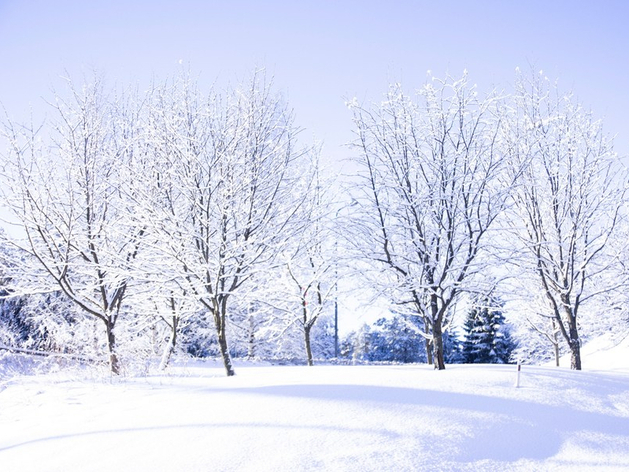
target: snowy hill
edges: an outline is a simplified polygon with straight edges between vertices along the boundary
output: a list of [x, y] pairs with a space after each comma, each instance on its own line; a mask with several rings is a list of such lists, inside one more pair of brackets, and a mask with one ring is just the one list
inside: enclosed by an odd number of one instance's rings
[[[592, 340], [584, 345], [582, 349], [583, 365], [583, 370], [625, 371], [629, 372], [629, 331], [615, 336], [609, 335], [604, 335]], [[561, 365], [570, 366], [570, 356], [568, 355], [560, 359]]]
[[169, 374], [139, 378], [105, 379], [66, 373], [17, 377], [4, 382], [0, 395], [0, 459], [2, 472], [57, 471], [306, 471], [311, 470], [362, 471], [475, 470], [629, 470], [629, 371], [601, 372], [574, 372], [561, 368], [523, 366], [519, 388], [515, 388], [516, 370], [514, 366], [459, 365], [438, 372], [426, 366], [318, 366], [312, 367], [237, 366], [237, 377], [227, 378], [215, 364], [191, 363], [173, 368]]

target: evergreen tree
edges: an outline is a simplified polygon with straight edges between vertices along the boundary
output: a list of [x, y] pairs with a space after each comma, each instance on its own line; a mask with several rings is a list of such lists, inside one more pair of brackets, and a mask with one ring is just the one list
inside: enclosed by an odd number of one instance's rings
[[374, 324], [374, 328], [370, 333], [370, 350], [368, 358], [371, 361], [397, 362], [404, 363], [425, 362], [425, 353], [423, 347], [423, 338], [418, 332], [416, 328], [399, 316], [395, 316], [391, 318], [381, 318]]
[[4, 289], [0, 289], [0, 344], [10, 346], [19, 346], [30, 337], [33, 328], [27, 321], [24, 316], [23, 309], [25, 302], [23, 298], [5, 298], [10, 294]]
[[492, 313], [491, 326], [495, 328], [494, 332], [493, 347], [493, 358], [492, 363], [497, 363], [506, 364], [511, 362], [511, 354], [517, 346], [510, 333], [503, 314], [501, 310], [494, 310]]
[[[342, 349], [343, 357], [351, 357], [370, 362], [421, 363], [426, 361], [425, 338], [422, 334], [421, 319], [418, 324], [416, 317], [407, 317], [397, 314], [391, 317], [381, 318], [371, 325], [364, 325], [358, 333], [352, 333], [353, 342], [346, 342], [347, 348]], [[446, 362], [451, 364], [463, 362], [459, 338], [453, 333], [446, 331], [443, 336], [444, 348], [444, 358]]]
[[463, 363], [508, 363], [512, 352], [516, 346], [511, 337], [500, 307], [502, 304], [491, 298], [483, 298], [478, 301], [470, 311], [464, 325], [466, 336], [461, 348]]
[[443, 333], [444, 355], [444, 361], [448, 364], [457, 364], [464, 363], [464, 356], [463, 356], [461, 343], [458, 337], [455, 333], [450, 330]]

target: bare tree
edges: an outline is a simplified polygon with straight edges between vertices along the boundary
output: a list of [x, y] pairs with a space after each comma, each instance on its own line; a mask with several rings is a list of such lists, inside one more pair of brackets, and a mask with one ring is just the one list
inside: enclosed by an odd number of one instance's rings
[[165, 280], [176, 280], [206, 311], [213, 320], [227, 376], [234, 375], [227, 339], [231, 300], [247, 293], [247, 284], [256, 273], [270, 266], [286, 240], [291, 237], [293, 219], [303, 197], [299, 191], [299, 166], [303, 151], [297, 150], [292, 116], [281, 98], [272, 94], [270, 86], [261, 74], [255, 74], [248, 86], [203, 98], [193, 81], [186, 77], [156, 95], [152, 113], [155, 132], [152, 142], [157, 166], [155, 172], [158, 205], [149, 210], [155, 231], [159, 232], [159, 252], [163, 258]]
[[137, 156], [141, 155], [139, 107], [138, 102], [120, 97], [107, 97], [99, 79], [79, 90], [70, 83], [70, 96], [68, 100], [57, 94], [52, 105], [54, 116], [39, 129], [21, 126], [11, 122], [5, 124], [4, 133], [10, 144], [8, 155], [4, 156], [5, 182], [8, 189], [7, 201], [21, 227], [22, 237], [13, 241], [37, 262], [32, 271], [21, 273], [20, 280], [24, 283], [23, 290], [36, 292], [60, 290], [81, 309], [84, 314], [100, 320], [104, 325], [112, 373], [119, 374], [120, 367], [116, 349], [115, 327], [124, 305], [130, 282], [129, 269], [141, 247], [144, 229], [133, 221], [128, 194], [132, 188]]
[[592, 297], [621, 286], [619, 280], [603, 281], [600, 277], [618, 261], [605, 251], [619, 223], [620, 210], [624, 202], [625, 175], [613, 150], [612, 143], [603, 133], [602, 126], [568, 94], [564, 95], [540, 73], [529, 78], [519, 73], [516, 88], [514, 109], [510, 119], [504, 121], [509, 143], [508, 161], [513, 172], [521, 174], [513, 193], [513, 204], [508, 215], [512, 230], [523, 253], [512, 260], [530, 276], [543, 295], [544, 305], [538, 311], [553, 319], [553, 331], [558, 330], [570, 349], [572, 369], [581, 370], [579, 315], [582, 306]]
[[338, 260], [334, 248], [330, 216], [332, 188], [331, 182], [325, 182], [320, 176], [318, 155], [316, 155], [310, 165], [312, 177], [305, 191], [308, 196], [308, 200], [299, 211], [300, 230], [285, 252], [286, 261], [282, 286], [277, 293], [282, 299], [282, 305], [291, 318], [297, 321], [303, 332], [304, 344], [308, 365], [313, 366], [312, 334], [313, 328], [322, 315], [335, 293]]
[[362, 183], [353, 197], [358, 201], [356, 247], [364, 257], [385, 273], [377, 276], [377, 284], [399, 305], [396, 310], [403, 309], [423, 319], [429, 357], [431, 352], [435, 368], [444, 369], [442, 334], [450, 323], [449, 314], [458, 297], [482, 264], [481, 255], [488, 230], [503, 207], [506, 193], [498, 178], [501, 168], [501, 155], [497, 140], [500, 118], [497, 112], [497, 99], [493, 94], [482, 101], [464, 75], [460, 80], [431, 80], [421, 89], [422, 105], [405, 95], [399, 85], [392, 86], [381, 105], [367, 109], [352, 102], [357, 138], [355, 145], [359, 152], [356, 162], [362, 167]]

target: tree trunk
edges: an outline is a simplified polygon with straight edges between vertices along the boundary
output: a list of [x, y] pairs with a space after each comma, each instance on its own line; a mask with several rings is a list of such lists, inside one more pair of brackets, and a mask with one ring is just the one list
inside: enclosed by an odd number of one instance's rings
[[433, 358], [434, 368], [440, 370], [444, 370], [445, 366], [443, 348], [442, 323], [442, 314], [439, 313], [438, 302], [435, 288], [432, 293], [430, 302], [431, 316], [432, 342], [433, 344]]
[[581, 359], [580, 348], [580, 344], [579, 340], [572, 340], [570, 344], [571, 356], [571, 369], [576, 370], [582, 370]]
[[112, 320], [108, 317], [105, 322], [106, 326], [108, 348], [109, 352], [109, 361], [111, 373], [115, 375], [120, 375], [120, 367], [118, 358], [115, 351], [116, 349], [115, 335], [113, 331], [114, 326]]
[[254, 318], [252, 313], [250, 313], [249, 318], [249, 322], [248, 345], [248, 358], [252, 360], [255, 356], [255, 323]]
[[558, 332], [556, 324], [556, 321], [553, 317], [551, 321], [552, 335], [551, 341], [553, 344], [556, 367], [560, 367], [560, 360], [559, 341], [557, 336]]
[[569, 348], [571, 352], [571, 369], [576, 370], [581, 370], [581, 355], [580, 350], [581, 344], [577, 324], [577, 318], [576, 314], [577, 306], [569, 308], [568, 300], [561, 298], [565, 308], [565, 314], [568, 327], [568, 338], [567, 340]]
[[433, 323], [433, 354], [434, 368], [440, 370], [444, 370], [445, 366], [443, 348], [443, 339], [441, 325], [440, 321]]
[[95, 358], [100, 349], [100, 344], [102, 333], [100, 325], [100, 320], [94, 317], [92, 327], [92, 335], [93, 333], [92, 346], [93, 352]]
[[581, 345], [576, 325], [576, 323], [570, 323], [570, 339], [568, 343], [571, 353], [571, 369], [576, 370], [582, 370], [581, 360], [580, 345]]
[[433, 344], [430, 331], [430, 325], [427, 319], [424, 318], [424, 327], [425, 327], [424, 331], [426, 336], [424, 340], [425, 344], [426, 357], [428, 365], [433, 365], [433, 347], [432, 349]]
[[307, 361], [309, 367], [314, 365], [311, 347], [311, 340], [310, 338], [311, 326], [306, 325], [305, 327], [304, 325], [304, 338], [307, 357]]
[[235, 374], [232, 363], [227, 344], [226, 334], [225, 334], [224, 329], [219, 335], [218, 339], [219, 343], [220, 350], [227, 376], [234, 376]]
[[165, 349], [160, 363], [159, 370], [165, 370], [170, 362], [171, 357], [175, 350], [177, 338], [178, 320], [177, 316], [173, 316], [172, 320], [171, 329], [171, 333], [169, 341]]
[[213, 298], [213, 315], [217, 332], [219, 347], [227, 376], [234, 376], [235, 373], [229, 352], [226, 333], [226, 321], [227, 299], [228, 298], [224, 297], [219, 301]]
[[[220, 321], [217, 325], [217, 329], [219, 346], [227, 377], [228, 376], [234, 376], [235, 374], [232, 363], [228, 348], [226, 333], [225, 324], [224, 322], [220, 323]], [[215, 318], [220, 318], [220, 315], [216, 315]]]

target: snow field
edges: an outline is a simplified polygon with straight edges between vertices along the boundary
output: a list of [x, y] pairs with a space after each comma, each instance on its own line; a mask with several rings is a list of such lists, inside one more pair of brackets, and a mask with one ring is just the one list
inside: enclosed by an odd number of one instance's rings
[[0, 461], [2, 472], [55, 471], [233, 471], [346, 470], [350, 471], [481, 470], [629, 470], [629, 372], [578, 372], [546, 367], [523, 367], [520, 388], [514, 388], [516, 366], [450, 366], [440, 373], [427, 366], [319, 366], [313, 367], [237, 366], [237, 377], [229, 378], [214, 364], [194, 363], [173, 368], [167, 375], [116, 379], [91, 379], [59, 373], [44, 376], [18, 377], [4, 383], [0, 396]]

